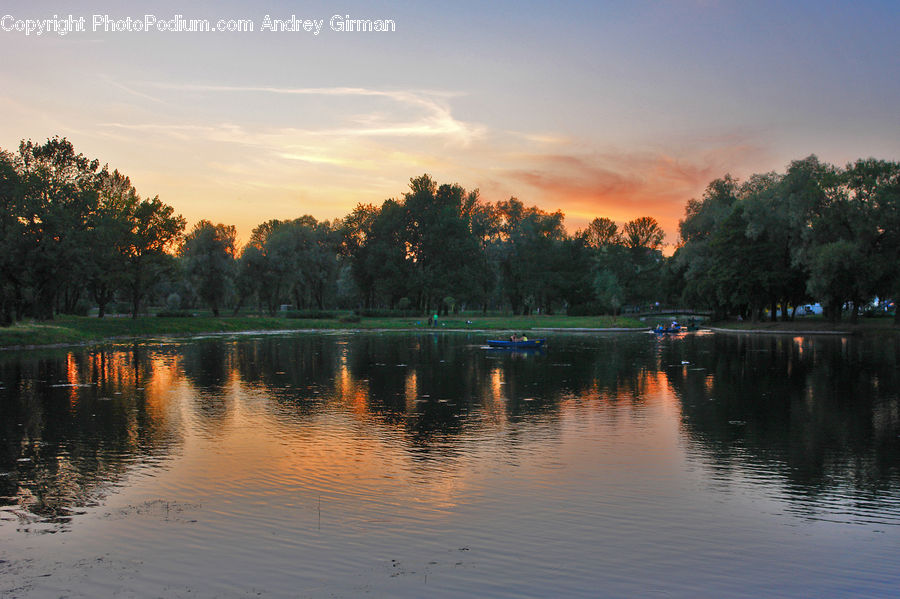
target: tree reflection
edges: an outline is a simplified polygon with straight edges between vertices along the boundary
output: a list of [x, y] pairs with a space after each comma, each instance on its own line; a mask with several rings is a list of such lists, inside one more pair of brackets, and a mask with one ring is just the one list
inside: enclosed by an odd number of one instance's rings
[[57, 523], [68, 521], [74, 511], [94, 504], [132, 468], [153, 468], [193, 431], [218, 440], [236, 428], [261, 427], [249, 435], [276, 433], [286, 440], [350, 425], [367, 447], [395, 448], [414, 467], [440, 460], [442, 473], [461, 472], [471, 451], [503, 451], [506, 460], [525, 453], [535, 430], [546, 440], [561, 439], [566, 422], [600, 413], [610, 428], [632, 426], [631, 420], [655, 402], [670, 403], [674, 391], [689, 459], [703, 462], [725, 483], [753, 477], [746, 474], [763, 471], [792, 497], [820, 497], [852, 489], [856, 500], [900, 486], [900, 404], [900, 342], [896, 339], [793, 338], [781, 336], [711, 335], [659, 340], [645, 335], [561, 335], [550, 339], [550, 350], [541, 354], [488, 350], [480, 333], [372, 334], [311, 334], [211, 339], [5, 356], [0, 366], [0, 509], [27, 519], [34, 517]]
[[80, 352], [64, 352], [32, 357], [28, 356], [0, 361], [0, 417], [2, 440], [0, 444], [0, 505], [26, 522], [37, 519], [55, 523], [67, 523], [74, 510], [95, 504], [109, 486], [114, 485], [137, 459], [148, 465], [165, 456], [179, 439], [177, 430], [164, 412], [156, 411], [161, 398], [146, 386], [152, 381], [155, 366], [145, 351], [137, 346], [129, 350], [103, 349]]
[[699, 343], [672, 344], [662, 353], [668, 379], [681, 401], [683, 429], [694, 443], [694, 458], [711, 461], [722, 474], [763, 465], [786, 480], [789, 497], [806, 497], [829, 493], [839, 489], [876, 494], [900, 483], [900, 440], [900, 407], [898, 403], [900, 343], [897, 338], [793, 338], [782, 336], [717, 335]]

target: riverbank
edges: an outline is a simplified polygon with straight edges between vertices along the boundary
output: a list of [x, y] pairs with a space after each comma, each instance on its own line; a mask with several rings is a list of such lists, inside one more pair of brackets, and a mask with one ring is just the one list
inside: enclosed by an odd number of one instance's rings
[[900, 327], [894, 324], [893, 317], [880, 317], [878, 318], [863, 318], [854, 324], [844, 321], [835, 323], [819, 318], [803, 318], [793, 321], [784, 322], [780, 321], [776, 322], [763, 321], [757, 322], [746, 321], [738, 322], [719, 322], [710, 324], [709, 329], [718, 332], [795, 334], [799, 335], [812, 334], [850, 335], [855, 334], [895, 334], [900, 333]]
[[[425, 318], [362, 318], [357, 321], [350, 319], [315, 319], [257, 316], [215, 317], [202, 315], [184, 318], [144, 316], [136, 319], [117, 317], [98, 318], [92, 317], [62, 316], [53, 321], [19, 323], [11, 327], [0, 329], [0, 349], [22, 349], [93, 343], [112, 340], [160, 336], [186, 336], [208, 333], [222, 333], [251, 331], [372, 329], [393, 330], [434, 330]], [[540, 315], [536, 316], [478, 316], [440, 318], [437, 329], [456, 330], [507, 330], [528, 331], [544, 329], [567, 330], [635, 330], [649, 328], [648, 324], [635, 318], [608, 316], [593, 316], [577, 317]]]
[[[62, 316], [53, 321], [28, 321], [6, 328], [0, 328], [0, 349], [24, 349], [96, 343], [111, 340], [134, 339], [157, 336], [186, 336], [214, 333], [234, 333], [252, 331], [341, 330], [434, 330], [425, 318], [394, 317], [362, 318], [357, 321], [345, 319], [318, 319], [259, 316], [216, 317], [201, 315], [185, 318], [145, 316], [135, 319], [124, 317], [109, 317], [101, 319], [93, 317]], [[479, 330], [551, 332], [589, 332], [638, 330], [651, 328], [654, 319], [640, 320], [632, 317], [600, 316], [569, 317], [564, 315], [506, 316], [477, 316], [441, 318], [438, 322], [438, 330]], [[834, 325], [826, 320], [806, 318], [791, 322], [721, 322], [712, 324], [709, 329], [721, 332], [800, 334], [898, 334], [900, 329], [891, 318], [861, 319], [858, 324], [840, 323]]]

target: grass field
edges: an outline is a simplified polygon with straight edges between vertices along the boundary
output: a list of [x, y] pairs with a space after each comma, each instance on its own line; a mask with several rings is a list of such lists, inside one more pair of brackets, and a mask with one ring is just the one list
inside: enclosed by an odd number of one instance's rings
[[[94, 317], [60, 316], [53, 321], [38, 322], [32, 321], [19, 323], [11, 327], [0, 329], [0, 347], [25, 347], [96, 342], [108, 339], [131, 338], [162, 335], [188, 335], [219, 332], [233, 332], [259, 330], [357, 329], [429, 329], [426, 318], [363, 318], [358, 322], [349, 322], [338, 319], [310, 319], [258, 316], [215, 317], [201, 314], [191, 318], [174, 318], [145, 316], [134, 319], [123, 317], [108, 317], [101, 319]], [[531, 330], [537, 328], [645, 328], [652, 325], [634, 318], [607, 316], [584, 317], [550, 316], [479, 316], [471, 315], [439, 318], [438, 329], [502, 330]]]
[[[165, 335], [188, 336], [197, 334], [262, 330], [334, 330], [411, 329], [434, 330], [427, 326], [428, 318], [400, 317], [361, 318], [359, 322], [331, 319], [287, 318], [283, 316], [229, 316], [216, 318], [209, 314], [200, 313], [194, 317], [186, 318], [143, 316], [137, 319], [126, 317], [108, 317], [101, 319], [94, 317], [63, 316], [51, 321], [39, 322], [31, 321], [0, 329], [0, 348], [47, 346], [90, 343], [111, 339], [123, 339]], [[596, 316], [570, 317], [563, 315], [536, 315], [528, 316], [494, 315], [473, 315], [439, 318], [438, 328], [446, 330], [483, 330], [532, 331], [536, 329], [582, 329], [651, 328], [658, 321], [672, 320], [672, 316], [656, 318], [648, 317], [643, 321], [636, 318], [620, 316]], [[852, 325], [845, 321], [835, 325], [819, 317], [803, 317], [791, 322], [737, 322], [719, 323], [714, 326], [735, 330], [774, 332], [793, 332], [842, 331], [854, 333], [900, 333], [892, 318], [861, 318], [858, 324]], [[688, 316], [678, 319], [686, 321]]]
[[819, 316], [807, 316], [798, 318], [793, 321], [781, 322], [762, 321], [754, 322], [750, 321], [717, 323], [713, 326], [717, 328], [739, 331], [788, 332], [833, 332], [837, 331], [851, 333], [900, 332], [900, 327], [894, 324], [893, 316], [886, 316], [867, 318], [859, 318], [857, 324], [852, 324], [846, 318], [836, 324]]

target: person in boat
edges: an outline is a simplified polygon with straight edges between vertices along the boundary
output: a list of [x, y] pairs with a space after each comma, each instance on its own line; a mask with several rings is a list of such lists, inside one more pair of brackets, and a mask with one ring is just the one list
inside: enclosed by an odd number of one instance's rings
[[662, 324], [660, 323], [658, 323], [656, 327], [655, 331], [657, 334], [661, 334], [665, 332], [665, 330]]

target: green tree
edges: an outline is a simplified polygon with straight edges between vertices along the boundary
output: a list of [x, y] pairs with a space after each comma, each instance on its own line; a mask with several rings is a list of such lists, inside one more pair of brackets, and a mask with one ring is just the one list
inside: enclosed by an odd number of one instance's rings
[[18, 217], [24, 228], [21, 242], [21, 258], [28, 267], [24, 281], [30, 291], [32, 311], [37, 318], [52, 319], [57, 306], [64, 312], [71, 312], [80, 298], [90, 257], [87, 236], [98, 206], [99, 189], [105, 170], [100, 168], [99, 162], [75, 153], [74, 147], [67, 139], [56, 137], [40, 145], [30, 141], [20, 143], [16, 164], [23, 191]]
[[477, 192], [469, 193], [457, 184], [444, 184], [439, 186], [427, 174], [410, 180], [410, 191], [403, 195], [407, 227], [405, 237], [407, 256], [412, 274], [413, 292], [418, 299], [419, 307], [425, 310], [435, 308], [447, 311], [441, 299], [448, 296], [470, 298], [478, 294], [477, 284], [473, 284], [484, 267], [481, 257], [481, 245], [472, 230], [472, 217], [477, 209], [478, 197]]
[[171, 266], [172, 256], [169, 252], [176, 244], [186, 225], [184, 218], [174, 214], [174, 208], [165, 204], [157, 197], [141, 200], [135, 196], [124, 209], [124, 215], [128, 224], [128, 232], [123, 250], [126, 260], [124, 279], [126, 288], [132, 307], [132, 318], [137, 318], [143, 301], [150, 286]]
[[559, 270], [562, 244], [566, 237], [564, 226], [564, 216], [562, 212], [548, 213], [536, 207], [526, 207], [516, 198], [497, 203], [496, 209], [501, 218], [499, 251], [495, 252], [500, 266], [502, 290], [514, 313], [530, 313], [533, 309], [552, 310], [553, 299], [559, 299], [560, 280], [567, 275]]
[[622, 239], [615, 222], [608, 218], [604, 217], [600, 217], [592, 220], [586, 229], [577, 233], [576, 236], [580, 236], [584, 238], [586, 245], [592, 248], [597, 249], [622, 244]]
[[87, 238], [90, 259], [87, 265], [86, 282], [92, 298], [98, 304], [98, 318], [104, 318], [106, 311], [106, 307], [115, 297], [117, 290], [124, 286], [127, 263], [126, 254], [131, 228], [128, 217], [131, 208], [141, 200], [128, 178], [117, 171], [104, 175], [100, 188], [100, 202], [93, 220], [93, 225]]
[[0, 326], [8, 326], [20, 317], [22, 291], [27, 267], [24, 258], [25, 249], [21, 241], [25, 234], [25, 227], [19, 217], [23, 213], [24, 203], [24, 192], [20, 175], [17, 169], [14, 156], [7, 152], [0, 151]]
[[653, 217], [640, 217], [627, 223], [623, 226], [622, 237], [623, 244], [627, 247], [634, 250], [639, 250], [652, 252], [661, 250], [665, 239], [665, 233]]
[[627, 303], [637, 305], [654, 301], [661, 296], [660, 283], [664, 261], [662, 254], [665, 233], [653, 217], [640, 217], [624, 224], [622, 234], [622, 244], [627, 250], [624, 254], [621, 268], [626, 270], [622, 279]]
[[226, 302], [231, 291], [235, 272], [236, 229], [233, 225], [215, 224], [202, 219], [185, 238], [179, 253], [184, 262], [186, 274], [197, 296], [209, 306], [214, 316], [218, 317], [220, 309]]
[[685, 210], [685, 216], [679, 223], [680, 242], [673, 257], [674, 266], [681, 275], [683, 280], [682, 297], [689, 304], [713, 309], [715, 318], [723, 318], [730, 308], [719, 301], [720, 296], [717, 282], [713, 274], [714, 254], [711, 241], [717, 230], [731, 214], [738, 200], [738, 182], [728, 174], [722, 178], [714, 180], [709, 184], [700, 200], [692, 199], [688, 201]]

